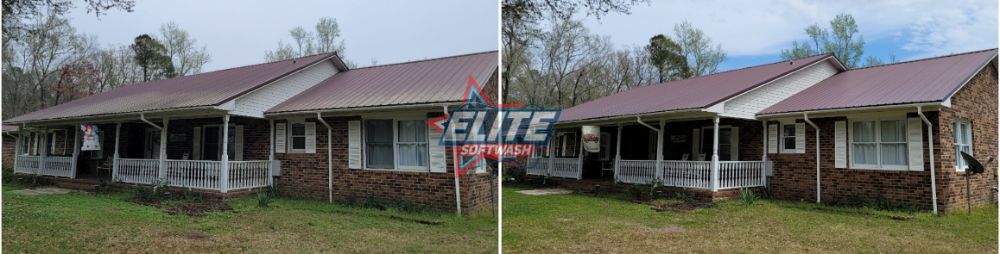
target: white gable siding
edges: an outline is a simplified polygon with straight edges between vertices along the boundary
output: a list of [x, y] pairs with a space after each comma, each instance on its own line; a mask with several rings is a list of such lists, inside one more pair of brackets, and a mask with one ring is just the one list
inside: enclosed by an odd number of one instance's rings
[[323, 61], [313, 66], [309, 67], [266, 86], [236, 99], [232, 114], [256, 117], [263, 117], [263, 112], [319, 83], [320, 82], [332, 76], [338, 72], [335, 66], [330, 61]]
[[755, 119], [755, 114], [795, 94], [800, 92], [837, 73], [838, 69], [829, 61], [823, 61], [770, 83], [757, 88], [749, 92], [733, 98], [725, 102], [724, 107], [723, 116], [751, 119]]

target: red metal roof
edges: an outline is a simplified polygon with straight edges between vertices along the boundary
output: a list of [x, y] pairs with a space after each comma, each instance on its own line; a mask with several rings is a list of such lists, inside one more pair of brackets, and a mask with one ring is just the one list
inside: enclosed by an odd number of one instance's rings
[[404, 105], [462, 101], [469, 76], [475, 78], [481, 85], [485, 85], [498, 67], [498, 51], [485, 52], [393, 64], [359, 68], [339, 73], [298, 95], [270, 109], [265, 113], [277, 113], [370, 107], [396, 105]]
[[125, 86], [36, 111], [6, 120], [6, 122], [17, 123], [44, 120], [63, 119], [125, 113], [134, 113], [158, 110], [179, 109], [219, 105], [319, 61], [337, 57], [334, 52], [281, 61], [240, 67], [162, 80], [151, 81]]
[[945, 101], [986, 64], [997, 56], [997, 49], [990, 49], [952, 55], [852, 70], [837, 74], [762, 111], [758, 115], [861, 107]]
[[788, 61], [783, 61], [770, 64], [756, 66], [659, 84], [635, 88], [612, 95], [603, 97], [563, 110], [560, 116], [560, 122], [602, 118], [689, 109], [700, 109], [709, 107], [717, 103], [769, 82], [784, 75], [822, 60], [833, 57], [829, 54], [825, 54]]

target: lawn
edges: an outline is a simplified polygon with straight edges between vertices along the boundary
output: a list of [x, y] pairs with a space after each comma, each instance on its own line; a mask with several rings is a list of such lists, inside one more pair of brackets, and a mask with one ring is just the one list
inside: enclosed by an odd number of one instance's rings
[[[3, 187], [2, 213], [3, 251], [12, 253], [153, 252], [203, 253], [264, 252], [298, 253], [305, 252], [352, 252], [375, 253], [423, 252], [446, 253], [496, 253], [497, 233], [495, 216], [486, 215], [460, 218], [452, 214], [423, 214], [361, 208], [312, 201], [277, 199], [267, 208], [258, 207], [256, 198], [247, 198], [229, 202], [233, 210], [213, 213], [203, 216], [171, 215], [158, 208], [131, 203], [125, 193], [109, 194], [75, 193], [51, 195], [27, 196], [11, 192], [14, 187]], [[437, 225], [427, 225], [416, 221], [443, 222]]]
[[[997, 253], [997, 209], [996, 205], [975, 209], [972, 216], [966, 216], [964, 212], [937, 217], [929, 213], [888, 212], [859, 208], [834, 207], [801, 202], [760, 200], [748, 207], [737, 201], [720, 202], [716, 207], [699, 209], [689, 212], [655, 212], [645, 205], [608, 197], [596, 197], [576, 194], [533, 196], [516, 193], [520, 188], [505, 186], [503, 190], [503, 249], [505, 253], [533, 253], [540, 252], [573, 253], [644, 253], [653, 252], [746, 253], [828, 253], [849, 252], [882, 253], [886, 252], [957, 253]], [[895, 220], [893, 216], [913, 217], [909, 220]]]

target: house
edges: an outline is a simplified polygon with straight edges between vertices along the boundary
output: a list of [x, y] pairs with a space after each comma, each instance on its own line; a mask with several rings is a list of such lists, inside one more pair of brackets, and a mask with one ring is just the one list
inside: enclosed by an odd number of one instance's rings
[[[666, 187], [690, 189], [715, 198], [734, 195], [738, 189], [766, 187], [777, 198], [823, 202], [838, 202], [856, 199], [881, 200], [926, 209], [949, 210], [965, 206], [964, 181], [965, 162], [956, 157], [957, 151], [966, 151], [982, 160], [997, 156], [997, 49], [986, 50], [857, 69], [846, 69], [837, 58], [828, 54], [756, 66], [638, 88], [600, 98], [563, 110], [550, 151], [528, 170], [528, 175], [544, 175], [561, 178], [570, 183], [591, 179], [601, 179], [630, 184], [658, 184]], [[985, 174], [972, 178], [973, 204], [991, 203], [997, 186], [995, 164], [989, 164]], [[581, 126], [600, 127], [600, 153], [581, 152]]]
[[[469, 210], [484, 209], [483, 200], [490, 200], [487, 171], [463, 176], [461, 193], [452, 185], [451, 162], [444, 159], [444, 149], [431, 139], [439, 134], [414, 121], [444, 112], [443, 107], [462, 104], [461, 94], [470, 76], [489, 86], [496, 86], [497, 53], [493, 51], [411, 62], [350, 69], [335, 52], [130, 85], [8, 119], [4, 123], [19, 126], [14, 172], [47, 176], [59, 181], [103, 181], [127, 184], [164, 184], [175, 187], [188, 188], [227, 197], [274, 185], [288, 195], [331, 201], [370, 198], [412, 203], [442, 210], [457, 210], [455, 194], [461, 194], [462, 206]], [[100, 149], [81, 152], [82, 126], [95, 126]], [[386, 159], [383, 153], [402, 156]], [[390, 126], [379, 119], [393, 119]], [[387, 130], [386, 126], [404, 128]], [[358, 140], [368, 146], [363, 150]]]

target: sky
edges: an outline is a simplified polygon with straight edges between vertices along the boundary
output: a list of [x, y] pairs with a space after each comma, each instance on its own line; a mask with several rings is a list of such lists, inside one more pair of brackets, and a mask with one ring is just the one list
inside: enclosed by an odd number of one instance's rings
[[385, 64], [494, 50], [498, 48], [498, 31], [499, 15], [496, 1], [484, 0], [473, 1], [447, 0], [432, 2], [395, 0], [381, 1], [238, 1], [142, 0], [137, 2], [133, 12], [113, 10], [99, 18], [87, 12], [80, 3], [68, 16], [74, 27], [80, 32], [96, 36], [102, 46], [131, 44], [136, 36], [145, 33], [157, 34], [161, 25], [173, 21], [197, 40], [198, 44], [205, 45], [211, 58], [202, 71], [210, 71], [264, 62], [265, 51], [276, 49], [279, 41], [291, 43], [288, 30], [299, 25], [310, 30], [321, 17], [331, 17], [337, 19], [346, 48], [342, 55], [362, 66], [370, 65], [374, 60], [379, 64]]
[[882, 1], [878, 0], [857, 1], [853, 0], [823, 1], [790, 0], [782, 1], [677, 1], [653, 0], [633, 7], [630, 15], [620, 14], [610, 14], [599, 19], [581, 16], [585, 24], [593, 33], [609, 37], [613, 43], [620, 47], [642, 46], [648, 43], [649, 38], [656, 34], [672, 34], [674, 25], [686, 20], [702, 30], [728, 53], [728, 57], [720, 66], [720, 71], [779, 61], [781, 50], [790, 47], [793, 41], [807, 39], [804, 28], [815, 23], [828, 29], [830, 20], [840, 13], [852, 14], [866, 43], [864, 48], [865, 54], [887, 59], [891, 55], [902, 61], [998, 47], [997, 0], [959, 0], [955, 1], [901, 0]]

